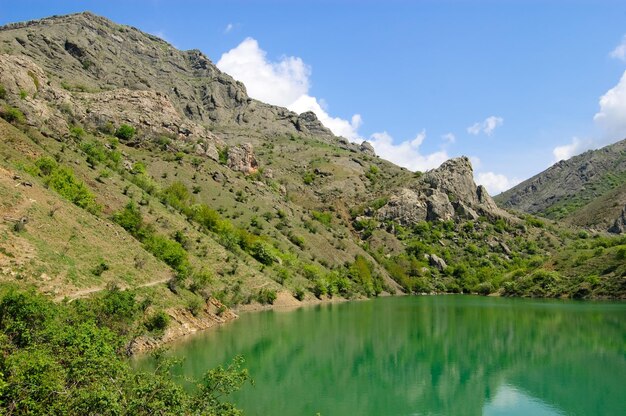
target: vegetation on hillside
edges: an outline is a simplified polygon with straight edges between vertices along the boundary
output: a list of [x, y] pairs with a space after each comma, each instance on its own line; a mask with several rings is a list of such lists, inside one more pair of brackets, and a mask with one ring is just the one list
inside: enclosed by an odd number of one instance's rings
[[89, 414], [110, 415], [178, 415], [187, 414], [236, 415], [243, 414], [224, 398], [250, 379], [241, 358], [236, 358], [229, 366], [209, 370], [202, 379], [193, 381], [197, 387], [191, 392], [184, 389], [171, 371], [178, 363], [168, 360], [158, 352], [154, 355], [158, 363], [154, 372], [132, 370], [124, 352], [126, 344], [137, 331], [136, 322], [146, 319], [146, 328], [156, 325], [152, 330], [158, 330], [159, 318], [146, 317], [146, 304], [138, 301], [132, 291], [121, 291], [113, 287], [103, 294], [90, 299], [58, 304], [37, 293], [5, 288], [0, 295], [0, 405], [8, 415], [85, 415]]

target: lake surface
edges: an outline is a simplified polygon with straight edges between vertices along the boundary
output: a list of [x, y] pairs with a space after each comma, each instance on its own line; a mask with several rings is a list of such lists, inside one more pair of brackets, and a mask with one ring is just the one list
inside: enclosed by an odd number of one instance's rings
[[249, 415], [428, 415], [626, 415], [626, 303], [487, 298], [470, 296], [417, 296], [384, 298], [368, 301], [313, 306], [289, 311], [273, 311], [243, 314], [236, 322], [203, 333], [173, 347], [173, 355], [186, 358], [181, 373], [199, 378], [208, 368], [227, 363], [235, 355], [243, 355], [255, 384], [246, 386], [232, 398]]

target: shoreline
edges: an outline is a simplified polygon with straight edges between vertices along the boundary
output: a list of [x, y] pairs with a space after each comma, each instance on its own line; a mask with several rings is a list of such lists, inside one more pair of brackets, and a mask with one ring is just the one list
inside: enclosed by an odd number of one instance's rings
[[320, 299], [313, 297], [309, 297], [299, 301], [293, 297], [289, 291], [285, 290], [277, 293], [277, 297], [274, 303], [265, 305], [255, 302], [224, 310], [225, 306], [216, 299], [212, 298], [208, 301], [199, 315], [193, 316], [187, 309], [170, 309], [166, 311], [171, 319], [170, 325], [161, 337], [157, 338], [151, 336], [143, 335], [131, 340], [126, 347], [126, 353], [131, 358], [142, 356], [160, 347], [182, 341], [201, 332], [222, 326], [238, 319], [241, 314], [267, 311], [271, 310], [282, 311], [290, 311], [304, 307], [314, 306], [323, 304], [342, 303], [351, 301], [370, 300], [366, 298], [362, 299], [347, 299], [340, 297], [336, 297]]

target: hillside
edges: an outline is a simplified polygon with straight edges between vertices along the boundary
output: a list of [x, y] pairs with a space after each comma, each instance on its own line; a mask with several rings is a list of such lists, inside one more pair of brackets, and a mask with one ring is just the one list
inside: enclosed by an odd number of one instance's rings
[[[57, 300], [104, 296], [118, 289], [130, 290], [144, 306], [135, 319], [133, 348], [140, 350], [227, 319], [226, 309], [272, 304], [295, 305], [305, 302], [372, 297], [384, 294], [457, 292], [541, 297], [620, 298], [626, 297], [623, 239], [589, 234], [527, 216], [514, 215], [498, 208], [485, 189], [474, 184], [472, 167], [467, 157], [452, 159], [430, 172], [410, 172], [376, 156], [368, 144], [358, 145], [331, 134], [312, 113], [298, 114], [248, 98], [245, 87], [217, 69], [200, 51], [179, 51], [160, 39], [89, 13], [83, 13], [0, 27], [0, 182], [2, 221], [0, 225], [0, 278], [4, 283], [37, 290]], [[169, 316], [168, 330], [160, 334], [149, 331], [145, 323], [162, 312]]]
[[588, 151], [565, 161], [561, 161], [542, 172], [494, 198], [500, 206], [559, 220], [578, 226], [617, 233], [624, 233], [624, 211], [626, 207], [626, 139], [597, 150]]

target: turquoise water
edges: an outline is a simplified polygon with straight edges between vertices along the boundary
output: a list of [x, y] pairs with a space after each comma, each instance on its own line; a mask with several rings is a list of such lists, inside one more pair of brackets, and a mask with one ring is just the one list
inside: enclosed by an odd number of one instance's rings
[[255, 384], [246, 386], [232, 398], [249, 415], [482, 415], [626, 415], [626, 303], [509, 299], [466, 296], [384, 297], [376, 300], [307, 307], [289, 311], [273, 311], [244, 314], [234, 323], [203, 333], [173, 347], [173, 355], [186, 358], [181, 373], [198, 378], [209, 368], [226, 363], [235, 355], [243, 354]]

